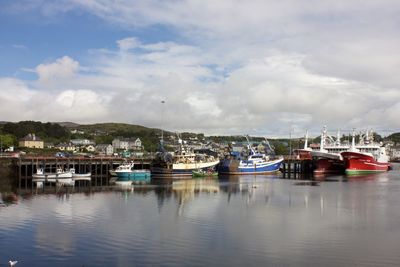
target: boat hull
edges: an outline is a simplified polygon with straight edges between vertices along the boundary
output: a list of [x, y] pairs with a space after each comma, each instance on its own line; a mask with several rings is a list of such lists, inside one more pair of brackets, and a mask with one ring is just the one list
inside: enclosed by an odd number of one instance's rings
[[384, 172], [389, 170], [391, 165], [387, 162], [377, 162], [373, 156], [367, 155], [362, 153], [354, 152], [344, 152], [341, 154], [344, 159], [345, 165], [345, 173], [348, 175], [358, 175], [362, 174], [375, 173]]
[[151, 174], [150, 171], [146, 170], [131, 170], [133, 171], [125, 172], [116, 172], [117, 176], [117, 178], [116, 182], [127, 182], [129, 181], [134, 183], [145, 182], [149, 182], [151, 178]]
[[255, 174], [264, 174], [273, 173], [279, 171], [283, 159], [274, 160], [266, 162], [254, 164], [248, 164], [244, 165], [240, 164], [240, 160], [236, 159], [223, 159], [220, 163], [218, 171], [220, 174], [236, 175]]
[[218, 165], [219, 161], [215, 159], [215, 161], [196, 163], [182, 163], [170, 164], [162, 166], [158, 166], [156, 165], [151, 167], [151, 173], [154, 178], [162, 178], [166, 177], [177, 178], [177, 179], [182, 178], [191, 178], [193, 174], [192, 172], [198, 170], [203, 170], [205, 171], [209, 169], [214, 169]]
[[72, 180], [75, 181], [83, 180], [90, 181], [91, 181], [91, 173], [82, 174], [78, 174], [74, 173], [72, 176]]
[[64, 172], [66, 173], [59, 173], [37, 174], [33, 174], [32, 177], [32, 181], [35, 182], [54, 182], [67, 183], [71, 183], [72, 181], [72, 173], [68, 172]]
[[320, 158], [316, 160], [314, 164], [315, 164], [314, 175], [336, 174], [340, 174], [344, 173], [345, 169], [345, 166], [344, 161], [338, 159], [324, 158]]

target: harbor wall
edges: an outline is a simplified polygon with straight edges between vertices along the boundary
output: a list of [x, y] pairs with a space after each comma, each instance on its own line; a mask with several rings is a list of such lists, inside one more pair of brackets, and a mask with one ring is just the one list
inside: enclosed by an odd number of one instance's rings
[[13, 186], [16, 186], [16, 180], [17, 182], [16, 176], [16, 172], [15, 168], [16, 166], [13, 161], [13, 159], [7, 158], [0, 158], [0, 192], [11, 192]]

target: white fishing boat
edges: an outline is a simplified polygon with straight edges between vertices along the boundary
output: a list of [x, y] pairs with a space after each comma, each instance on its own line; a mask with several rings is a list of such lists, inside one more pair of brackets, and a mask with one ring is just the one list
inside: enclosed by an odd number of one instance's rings
[[211, 155], [195, 153], [188, 147], [186, 147], [178, 134], [179, 149], [174, 153], [170, 153], [163, 151], [158, 152], [155, 159], [152, 163], [151, 170], [151, 174], [156, 178], [160, 177], [185, 178], [185, 177], [190, 178], [192, 177], [192, 171], [197, 170], [206, 170], [215, 169], [219, 162], [219, 159]]
[[71, 184], [72, 182], [72, 174], [70, 171], [66, 171], [61, 168], [57, 168], [55, 173], [48, 173], [44, 172], [43, 168], [39, 168], [36, 173], [32, 175], [32, 181], [35, 182], [48, 182], [53, 183], [57, 182], [60, 183]]

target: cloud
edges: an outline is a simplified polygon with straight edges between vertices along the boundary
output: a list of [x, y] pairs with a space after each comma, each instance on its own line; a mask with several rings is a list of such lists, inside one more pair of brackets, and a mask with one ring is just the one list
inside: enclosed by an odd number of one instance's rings
[[25, 50], [28, 48], [24, 45], [18, 44], [13, 44], [12, 47], [16, 49], [20, 49]]
[[[17, 80], [13, 82], [38, 97], [50, 100], [66, 110], [76, 110], [70, 116], [78, 121], [98, 121], [115, 120], [158, 127], [162, 124], [170, 130], [191, 130], [209, 133], [286, 133], [289, 126], [303, 131], [306, 127], [317, 132], [325, 124], [334, 129], [371, 126], [400, 129], [397, 118], [400, 78], [396, 74], [399, 67], [398, 30], [400, 5], [398, 1], [390, 0], [377, 1], [367, 0], [361, 4], [357, 1], [266, 1], [262, 0], [244, 1], [221, 0], [217, 2], [192, 0], [174, 1], [149, 0], [145, 1], [78, 0], [57, 2], [42, 0], [20, 7], [23, 12], [39, 11], [45, 18], [75, 12], [95, 15], [116, 29], [145, 31], [151, 27], [165, 28], [175, 34], [167, 37], [131, 35], [116, 41], [116, 48], [93, 47], [83, 61], [66, 56], [37, 66], [35, 70], [39, 78], [32, 82]], [[41, 120], [50, 116], [36, 107], [27, 114], [35, 113]], [[163, 123], [160, 118], [162, 98], [166, 100]], [[77, 114], [86, 114], [84, 119]]]
[[[162, 126], [171, 130], [190, 130], [210, 133], [240, 134], [242, 133], [286, 135], [290, 124], [300, 132], [307, 128], [319, 132], [320, 127], [329, 121], [332, 129], [343, 128], [390, 125], [400, 127], [392, 113], [398, 111], [400, 93], [396, 90], [386, 90], [361, 82], [320, 75], [312, 72], [305, 67], [306, 56], [297, 54], [286, 55], [272, 51], [270, 56], [249, 61], [232, 71], [222, 74], [207, 66], [217, 63], [205, 61], [199, 49], [172, 43], [158, 44], [138, 45], [139, 50], [93, 51], [93, 59], [87, 72], [79, 72], [80, 63], [66, 56], [49, 63], [38, 65], [47, 67], [51, 77], [61, 77], [61, 79], [44, 79], [39, 75], [38, 80], [30, 83], [14, 79], [3, 79], [0, 85], [13, 91], [18, 90], [25, 98], [13, 97], [13, 93], [7, 93], [5, 109], [12, 105], [18, 105], [22, 112], [18, 114], [13, 114], [14, 120], [27, 119], [26, 114], [33, 118], [49, 121], [67, 120], [86, 123], [91, 122], [115, 121], [134, 123], [154, 127]], [[160, 100], [167, 100], [162, 112]], [[63, 79], [69, 76], [74, 79]]]
[[130, 37], [128, 38], [122, 39], [117, 41], [118, 47], [119, 45], [120, 50], [127, 50], [135, 48], [139, 46], [140, 46], [140, 42], [135, 38], [134, 37]]
[[34, 98], [35, 92], [28, 87], [25, 82], [17, 79], [11, 78], [0, 78], [0, 92], [1, 90], [0, 99], [0, 114], [2, 114], [3, 120], [12, 121], [25, 119], [30, 116], [31, 111], [27, 107], [29, 103], [30, 99]]
[[40, 82], [47, 82], [51, 80], [59, 79], [63, 79], [71, 77], [78, 71], [79, 67], [79, 63], [68, 56], [63, 57], [58, 59], [52, 63], [42, 63], [36, 67], [36, 73], [38, 74]]

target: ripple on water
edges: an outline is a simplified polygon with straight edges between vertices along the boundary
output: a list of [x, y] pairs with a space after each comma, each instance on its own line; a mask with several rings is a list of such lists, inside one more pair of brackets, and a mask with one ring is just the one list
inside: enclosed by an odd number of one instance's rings
[[[248, 177], [201, 184], [197, 181], [184, 183], [179, 186], [155, 187], [145, 192], [100, 192], [87, 196], [83, 194], [57, 195], [38, 195], [22, 200], [16, 205], [0, 209], [0, 247], [8, 249], [0, 251], [0, 258], [15, 258], [30, 266], [217, 266], [321, 266], [396, 266], [400, 261], [398, 250], [400, 209], [400, 179], [391, 173], [386, 180], [373, 179], [366, 181], [343, 182], [340, 177], [332, 178], [338, 182], [318, 182], [319, 186], [309, 186], [309, 182], [300, 186], [294, 186], [299, 181]], [[213, 193], [201, 191], [211, 187]]]

